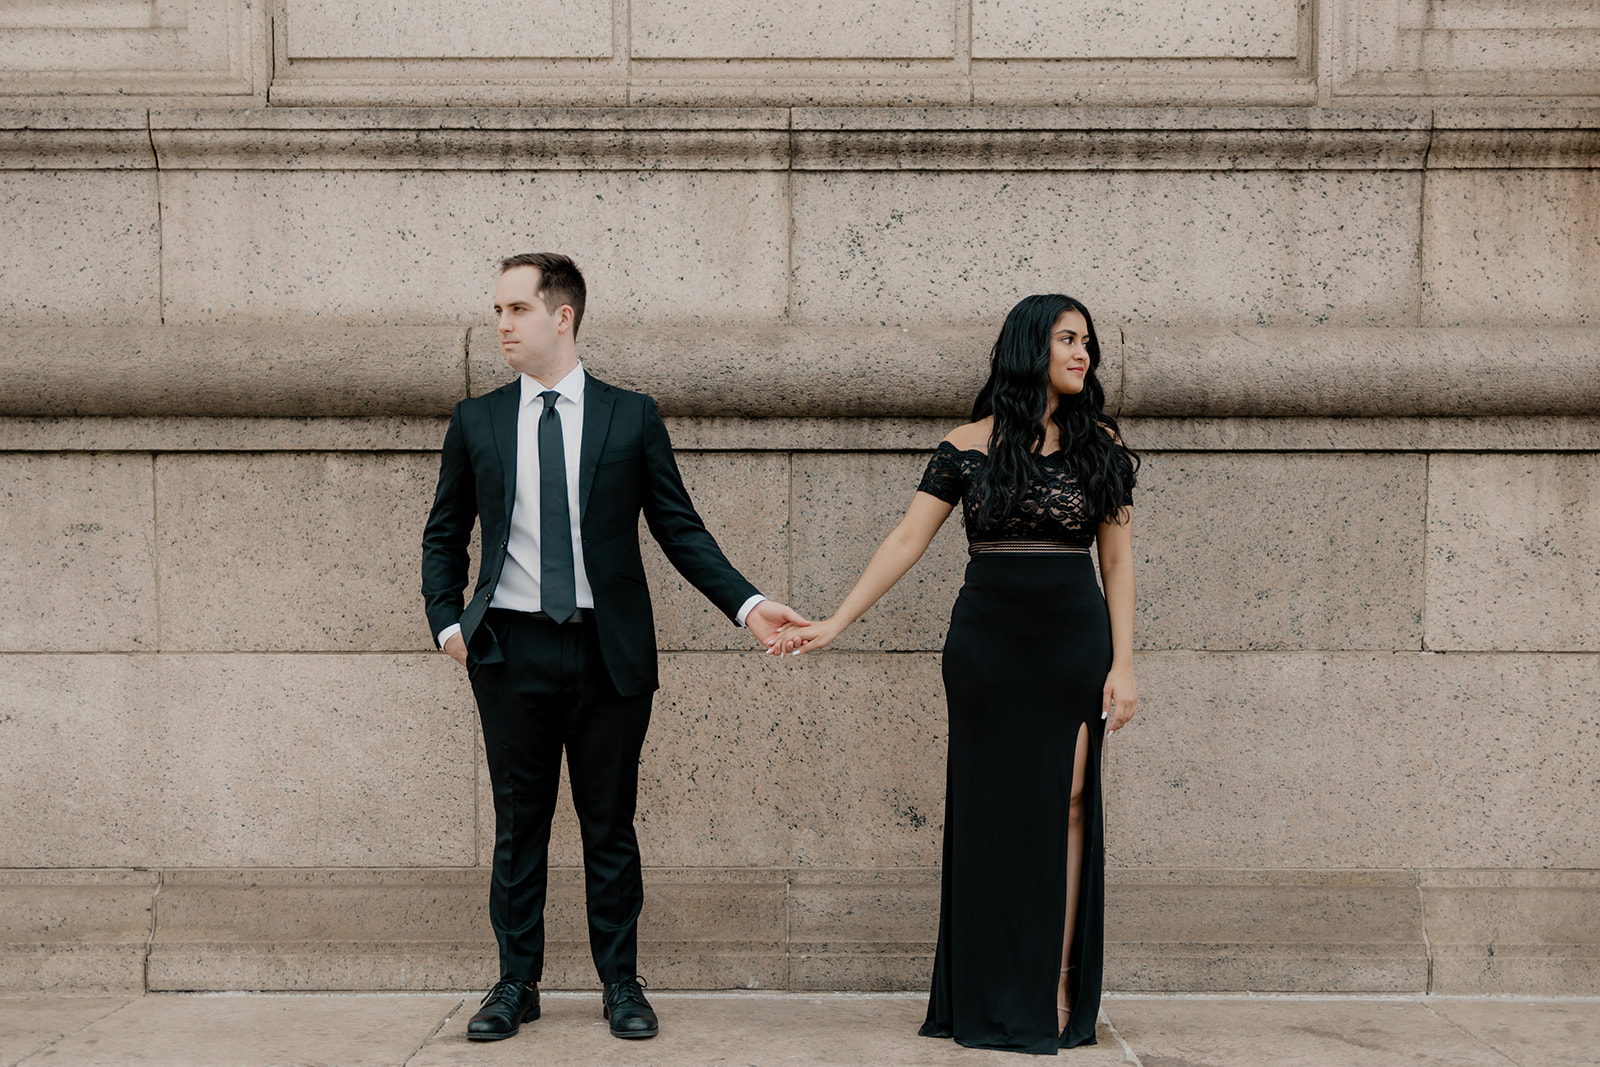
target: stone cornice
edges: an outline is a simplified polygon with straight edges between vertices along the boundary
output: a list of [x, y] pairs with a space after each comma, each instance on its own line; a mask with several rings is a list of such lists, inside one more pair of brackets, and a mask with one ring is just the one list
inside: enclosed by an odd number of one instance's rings
[[1243, 108], [885, 108], [440, 108], [60, 110], [0, 111], [0, 169], [450, 170], [931, 170], [935, 171], [1374, 170], [1593, 167], [1600, 163], [1600, 109], [1486, 110]]
[[[1600, 329], [1252, 327], [1164, 329], [1102, 325], [1102, 377], [1111, 411], [1124, 416], [1164, 418], [1451, 418], [1505, 416], [1590, 416], [1600, 410]], [[256, 326], [245, 332], [232, 327], [50, 328], [0, 330], [0, 417], [439, 417], [464, 396], [485, 392], [510, 379], [490, 330], [444, 327], [290, 329]], [[595, 375], [653, 394], [669, 416], [757, 418], [963, 418], [986, 374], [992, 325], [909, 330], [892, 327], [719, 326], [715, 329], [594, 327], [584, 338], [584, 363]]]

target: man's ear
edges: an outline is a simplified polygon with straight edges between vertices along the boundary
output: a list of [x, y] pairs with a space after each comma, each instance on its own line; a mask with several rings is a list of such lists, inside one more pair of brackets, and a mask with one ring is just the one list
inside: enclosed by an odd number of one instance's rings
[[556, 315], [558, 332], [572, 332], [575, 314], [571, 305], [563, 304], [557, 310]]

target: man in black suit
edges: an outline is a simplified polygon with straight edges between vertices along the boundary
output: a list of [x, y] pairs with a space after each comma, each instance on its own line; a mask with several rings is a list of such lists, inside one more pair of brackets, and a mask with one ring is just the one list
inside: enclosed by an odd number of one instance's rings
[[[639, 758], [658, 681], [654, 624], [638, 539], [640, 513], [674, 567], [722, 611], [769, 647], [777, 627], [800, 616], [761, 595], [732, 567], [703, 525], [682, 483], [667, 432], [652, 398], [587, 377], [577, 357], [576, 340], [585, 305], [585, 280], [570, 258], [537, 252], [504, 259], [494, 295], [501, 349], [519, 378], [489, 394], [457, 403], [443, 444], [438, 488], [423, 538], [422, 589], [431, 630], [441, 647], [468, 670], [481, 721], [497, 819], [489, 916], [499, 945], [500, 977], [467, 1027], [470, 1040], [506, 1039], [539, 1014], [537, 983], [542, 975], [548, 844], [564, 748], [582, 837], [590, 945], [603, 987], [603, 1013], [618, 1038], [653, 1038], [659, 1026], [637, 973], [637, 919], [644, 899], [634, 824]], [[463, 608], [473, 521], [481, 525], [482, 560], [474, 594]]]

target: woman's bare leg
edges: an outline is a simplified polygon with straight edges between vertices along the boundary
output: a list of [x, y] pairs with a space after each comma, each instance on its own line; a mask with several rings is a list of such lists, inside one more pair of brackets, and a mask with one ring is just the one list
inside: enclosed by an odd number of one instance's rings
[[1066, 909], [1057, 1002], [1058, 1008], [1058, 1030], [1064, 1030], [1070, 1016], [1071, 1003], [1068, 971], [1082, 876], [1085, 830], [1084, 791], [1089, 750], [1088, 727], [1081, 726], [1077, 736], [1068, 819], [1068, 839], [1066, 873]]

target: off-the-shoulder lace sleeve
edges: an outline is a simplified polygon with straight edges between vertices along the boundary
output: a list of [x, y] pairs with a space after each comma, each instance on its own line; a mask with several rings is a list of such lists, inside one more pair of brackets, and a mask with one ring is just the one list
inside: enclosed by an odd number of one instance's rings
[[918, 486], [918, 491], [927, 493], [953, 506], [961, 501], [963, 493], [963, 475], [956, 451], [948, 442], [943, 442], [932, 455]]

